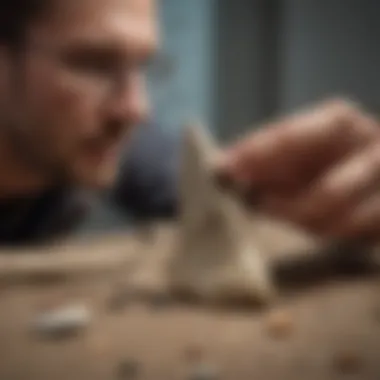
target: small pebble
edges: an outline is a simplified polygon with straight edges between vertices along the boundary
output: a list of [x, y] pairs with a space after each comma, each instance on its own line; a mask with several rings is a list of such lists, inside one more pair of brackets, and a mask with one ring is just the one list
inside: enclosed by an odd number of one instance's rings
[[334, 367], [339, 371], [343, 373], [352, 373], [356, 372], [360, 369], [361, 365], [361, 361], [359, 356], [355, 352], [346, 350], [348, 351], [343, 351], [336, 354], [334, 358]]
[[92, 316], [90, 311], [85, 305], [72, 305], [58, 308], [40, 313], [32, 322], [32, 330], [42, 336], [54, 338], [65, 337], [77, 334], [79, 332], [89, 325]]
[[140, 367], [139, 363], [135, 360], [131, 359], [125, 359], [119, 363], [117, 370], [117, 374], [119, 379], [133, 379], [137, 378], [140, 372]]
[[190, 346], [186, 347], [184, 353], [185, 359], [191, 363], [194, 363], [199, 362], [202, 360], [203, 356], [203, 351], [201, 347], [197, 346], [193, 345], [195, 346]]
[[220, 377], [219, 373], [216, 367], [206, 363], [200, 363], [202, 364], [195, 365], [190, 371], [188, 378], [188, 380], [218, 380]]
[[294, 322], [292, 316], [288, 311], [284, 310], [276, 310], [271, 312], [270, 312], [266, 320], [267, 330], [270, 335], [275, 338], [285, 338], [290, 336], [294, 329]]

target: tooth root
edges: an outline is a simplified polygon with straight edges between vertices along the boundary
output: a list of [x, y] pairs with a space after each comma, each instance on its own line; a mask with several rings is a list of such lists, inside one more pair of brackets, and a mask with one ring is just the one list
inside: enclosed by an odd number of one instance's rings
[[212, 173], [212, 160], [218, 152], [211, 139], [203, 128], [193, 126], [185, 128], [180, 184], [181, 208], [179, 239], [176, 252], [169, 266], [169, 271], [173, 290], [184, 293], [200, 299], [215, 301], [226, 301], [240, 298], [256, 302], [266, 302], [271, 298], [273, 291], [268, 268], [260, 251], [252, 242], [249, 233], [249, 224], [248, 219], [240, 203], [233, 195], [221, 190], [214, 179]]

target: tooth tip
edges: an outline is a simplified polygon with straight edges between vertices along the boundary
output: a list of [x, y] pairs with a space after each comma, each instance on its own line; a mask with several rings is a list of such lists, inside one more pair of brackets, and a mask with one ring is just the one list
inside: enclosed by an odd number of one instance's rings
[[[238, 298], [243, 295], [247, 295], [250, 300], [268, 300], [270, 292], [266, 285], [267, 269], [265, 263], [261, 263], [262, 258], [259, 252], [251, 252], [255, 256], [253, 268], [249, 269], [249, 273], [242, 269], [245, 265], [244, 258], [244, 252], [240, 252], [242, 245], [242, 240], [247, 238], [243, 232], [244, 226], [240, 229], [235, 229], [234, 224], [247, 222], [244, 216], [244, 210], [240, 210], [240, 204], [222, 192], [213, 184], [214, 178], [211, 168], [213, 159], [218, 150], [212, 139], [212, 135], [199, 121], [190, 121], [184, 125], [183, 156], [181, 182], [182, 205], [181, 228], [181, 242], [172, 266], [172, 279], [176, 284], [196, 293], [199, 298], [207, 299], [220, 297], [226, 299], [233, 293], [233, 297]], [[210, 218], [215, 220], [215, 216], [217, 221], [216, 227], [208, 231]], [[219, 251], [212, 248], [219, 239], [221, 242]], [[227, 267], [236, 268], [237, 273], [231, 273]]]

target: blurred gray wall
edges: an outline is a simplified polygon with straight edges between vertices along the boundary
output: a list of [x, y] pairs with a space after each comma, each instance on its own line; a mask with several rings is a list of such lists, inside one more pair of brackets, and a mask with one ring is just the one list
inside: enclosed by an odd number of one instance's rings
[[155, 112], [155, 118], [167, 129], [172, 133], [189, 120], [199, 119], [208, 125], [213, 121], [213, 110], [214, 88], [212, 79], [214, 67], [214, 30], [215, 9], [218, 0], [160, 0], [160, 15], [162, 30], [162, 49], [160, 54], [168, 69], [166, 73], [158, 84], [154, 83], [152, 87], [152, 101]]
[[279, 67], [281, 63], [279, 55], [279, 37], [281, 32], [280, 1], [274, 0], [219, 0], [215, 10], [217, 17], [215, 47], [216, 60], [214, 80], [216, 105], [215, 116], [216, 129], [220, 138], [224, 140], [229, 139], [243, 132], [250, 123], [263, 120], [271, 115], [278, 108], [279, 84]]
[[333, 94], [342, 94], [358, 100], [375, 111], [379, 110], [380, 98], [380, 2], [376, 0], [287, 0], [284, 8], [283, 39], [281, 74], [283, 81], [281, 89], [281, 110], [289, 110], [305, 103], [317, 100]]
[[218, 104], [223, 105], [217, 111], [217, 120], [221, 137], [231, 138], [247, 129], [249, 122], [258, 123], [267, 118], [292, 111], [298, 107], [329, 97], [339, 95], [349, 97], [362, 103], [371, 111], [379, 113], [380, 107], [380, 1], [376, 0], [250, 0], [219, 0], [218, 43], [219, 71], [218, 82], [223, 91], [218, 93]]

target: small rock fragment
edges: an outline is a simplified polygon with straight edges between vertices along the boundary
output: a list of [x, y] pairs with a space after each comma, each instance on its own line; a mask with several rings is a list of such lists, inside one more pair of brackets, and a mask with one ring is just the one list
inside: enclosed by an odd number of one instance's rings
[[334, 367], [339, 371], [343, 373], [352, 373], [356, 372], [360, 369], [361, 365], [361, 360], [358, 354], [353, 351], [346, 350], [344, 351], [339, 352], [334, 356], [333, 361]]
[[32, 330], [42, 336], [53, 338], [66, 337], [76, 334], [80, 331], [87, 327], [91, 320], [91, 312], [85, 305], [72, 305], [53, 309], [49, 311], [41, 312], [32, 322]]
[[220, 378], [220, 376], [219, 372], [216, 367], [206, 363], [202, 363], [194, 366], [190, 371], [188, 378], [188, 380], [216, 380]]
[[289, 336], [292, 332], [294, 328], [294, 322], [292, 316], [288, 311], [284, 310], [275, 310], [270, 312], [267, 318], [266, 322], [267, 326], [267, 330], [270, 335], [275, 338], [285, 338]]
[[117, 370], [117, 374], [119, 379], [133, 379], [137, 378], [140, 372], [140, 366], [138, 362], [136, 360], [132, 359], [123, 359], [119, 364]]
[[202, 348], [198, 346], [193, 345], [185, 348], [184, 355], [186, 360], [192, 363], [200, 362], [202, 360], [203, 356], [203, 352]]

